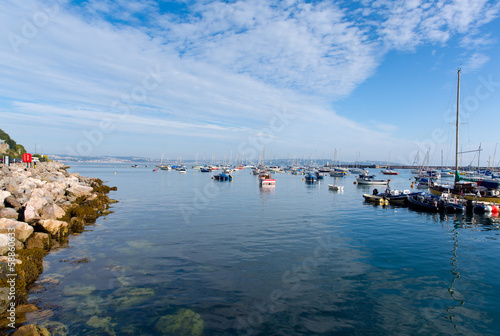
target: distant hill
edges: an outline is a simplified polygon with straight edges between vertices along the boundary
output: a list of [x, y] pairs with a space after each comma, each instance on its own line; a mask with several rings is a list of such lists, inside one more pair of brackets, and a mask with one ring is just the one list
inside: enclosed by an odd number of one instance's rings
[[21, 158], [23, 153], [27, 153], [23, 145], [17, 144], [6, 132], [1, 129], [0, 130], [0, 140], [4, 140], [5, 142], [9, 147], [8, 151], [3, 155], [7, 155], [13, 158]]

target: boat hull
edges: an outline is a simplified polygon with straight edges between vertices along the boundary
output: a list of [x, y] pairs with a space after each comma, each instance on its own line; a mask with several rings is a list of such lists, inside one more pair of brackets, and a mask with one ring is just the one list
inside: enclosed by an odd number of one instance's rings
[[462, 194], [452, 189], [446, 190], [440, 190], [439, 188], [430, 186], [429, 190], [431, 194], [437, 196], [441, 196], [443, 192], [449, 192], [452, 196], [465, 198], [467, 200], [486, 202], [500, 204], [500, 197], [498, 196], [478, 196], [475, 194], [466, 194], [462, 195]]
[[360, 185], [387, 185], [387, 181], [385, 180], [368, 180], [357, 178], [357, 183]]

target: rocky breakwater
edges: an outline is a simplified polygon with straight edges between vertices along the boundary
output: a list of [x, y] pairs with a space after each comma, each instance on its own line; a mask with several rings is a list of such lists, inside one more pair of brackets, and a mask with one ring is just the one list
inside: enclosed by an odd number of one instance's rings
[[0, 330], [19, 326], [24, 320], [22, 314], [38, 308], [27, 304], [27, 294], [29, 288], [43, 271], [43, 258], [51, 249], [59, 247], [66, 243], [69, 234], [82, 232], [86, 224], [94, 223], [99, 216], [109, 213], [109, 204], [113, 202], [107, 195], [112, 188], [105, 185], [99, 179], [80, 176], [78, 173], [67, 173], [65, 165], [55, 162], [37, 164], [36, 168], [28, 168], [20, 164], [10, 166], [0, 165]]

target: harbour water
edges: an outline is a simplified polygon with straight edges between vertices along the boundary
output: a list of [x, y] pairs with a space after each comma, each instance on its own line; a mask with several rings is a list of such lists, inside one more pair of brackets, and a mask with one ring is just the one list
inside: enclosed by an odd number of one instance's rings
[[[260, 189], [257, 178], [248, 170], [235, 171], [233, 182], [218, 182], [211, 179], [211, 173], [164, 171], [152, 172], [152, 168], [97, 164], [72, 164], [70, 171], [102, 179], [107, 185], [119, 187], [109, 195], [120, 202], [112, 206], [113, 213], [99, 219], [82, 234], [70, 237], [68, 246], [52, 252], [45, 258], [45, 270], [30, 294], [30, 301], [43, 308], [27, 320], [70, 335], [378, 335], [500, 335], [500, 268], [500, 221], [496, 217], [429, 214], [400, 207], [374, 205], [363, 202], [362, 193], [370, 193], [373, 188], [353, 185], [354, 176], [339, 178], [336, 183], [344, 186], [344, 192], [329, 191], [328, 184], [335, 181], [331, 176], [316, 184], [306, 184], [301, 176], [276, 173], [276, 188]], [[403, 170], [399, 176], [391, 176], [391, 188], [410, 189], [409, 172]], [[181, 325], [193, 331], [183, 334], [178, 331]]]

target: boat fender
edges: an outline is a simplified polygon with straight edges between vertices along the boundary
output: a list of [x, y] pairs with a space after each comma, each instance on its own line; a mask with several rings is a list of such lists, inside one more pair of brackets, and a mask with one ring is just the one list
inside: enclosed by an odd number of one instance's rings
[[485, 212], [489, 212], [488, 213], [492, 212], [492, 207], [490, 205], [486, 205], [485, 208]]
[[494, 205], [492, 205], [491, 208], [491, 212], [494, 214], [498, 214], [499, 211], [498, 206]]

